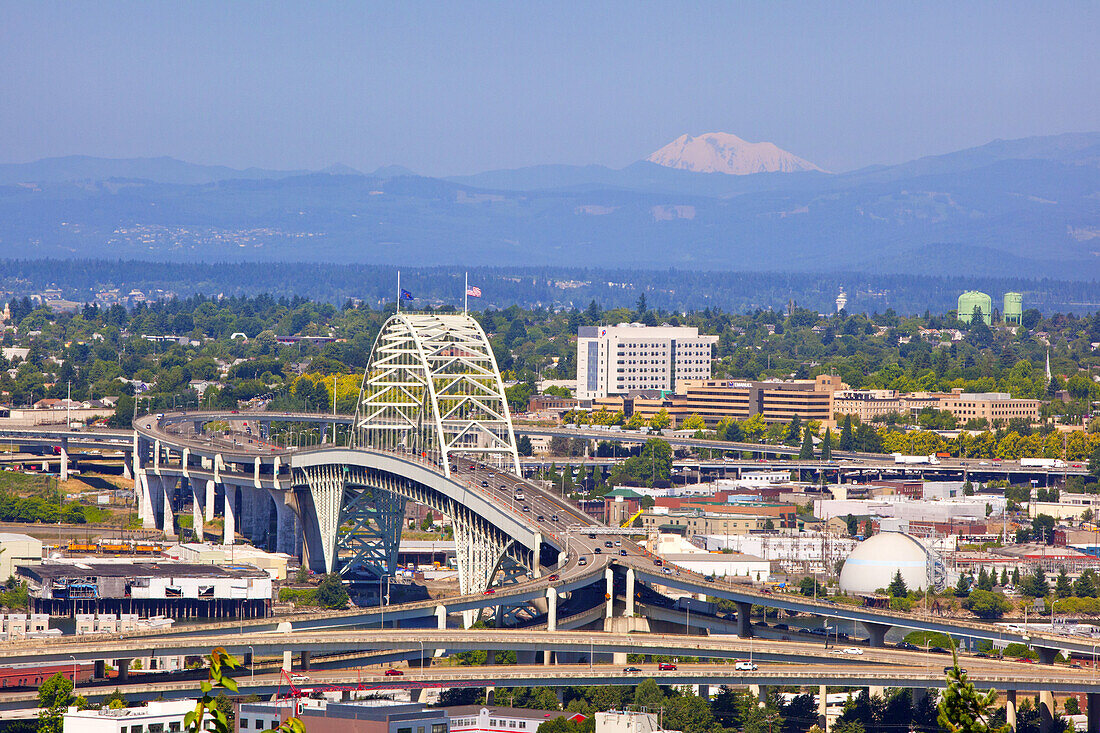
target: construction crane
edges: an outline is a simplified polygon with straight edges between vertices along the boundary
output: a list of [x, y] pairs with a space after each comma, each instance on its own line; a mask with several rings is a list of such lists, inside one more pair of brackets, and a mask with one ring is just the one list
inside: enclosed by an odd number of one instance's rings
[[644, 512], [644, 508], [640, 507], [637, 512], [636, 512], [620, 525], [621, 528], [627, 528], [631, 527], [636, 519]]

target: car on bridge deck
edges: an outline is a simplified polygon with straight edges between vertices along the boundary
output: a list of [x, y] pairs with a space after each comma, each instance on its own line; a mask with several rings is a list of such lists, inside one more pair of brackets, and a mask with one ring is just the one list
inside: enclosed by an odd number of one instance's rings
[[623, 673], [639, 673], [643, 671], [639, 668], [635, 667], [627, 667], [623, 668]]
[[735, 670], [740, 671], [756, 671], [758, 668], [757, 664], [751, 661], [745, 660], [738, 660], [735, 664]]
[[662, 662], [658, 664], [658, 670], [663, 671], [672, 671], [677, 669], [677, 665], [673, 663], [666, 662]]
[[588, 564], [588, 560], [584, 557], [580, 557], [578, 561], [578, 565], [584, 566]]
[[401, 670], [396, 669], [390, 668], [384, 671], [384, 676], [401, 676], [405, 673]]
[[495, 594], [495, 590], [491, 588], [490, 588], [483, 591], [483, 595], [488, 595]]

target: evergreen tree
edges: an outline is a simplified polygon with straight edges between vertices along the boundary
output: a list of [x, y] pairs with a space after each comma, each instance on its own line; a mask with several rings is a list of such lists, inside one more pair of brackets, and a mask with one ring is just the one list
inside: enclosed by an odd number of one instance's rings
[[853, 432], [852, 419], [851, 415], [846, 415], [843, 425], [841, 435], [839, 441], [839, 450], [844, 451], [850, 451], [854, 449], [854, 436]]
[[1002, 569], [1000, 577], [1000, 586], [1007, 586], [1009, 582], [1009, 577], [1006, 569]]
[[947, 687], [939, 703], [937, 719], [942, 730], [948, 733], [1009, 733], [1009, 725], [995, 727], [990, 723], [998, 693], [992, 689], [983, 694], [978, 692], [972, 683], [968, 682], [966, 673], [960, 669], [954, 644], [952, 647], [953, 665], [947, 674]]
[[1056, 581], [1055, 592], [1058, 598], [1064, 598], [1069, 597], [1072, 593], [1072, 586], [1064, 567], [1061, 567]]
[[955, 597], [966, 597], [969, 595], [971, 586], [971, 580], [968, 576], [960, 574], [954, 590]]
[[814, 458], [814, 451], [812, 437], [811, 433], [808, 430], [804, 432], [804, 436], [799, 455], [799, 459], [806, 460]]
[[1018, 588], [1020, 583], [1020, 574], [1018, 568], [1014, 568], [1012, 575], [1012, 585]]
[[888, 592], [891, 597], [904, 597], [908, 595], [908, 590], [899, 570], [897, 570], [892, 580], [887, 589]]
[[319, 605], [331, 609], [342, 609], [347, 608], [349, 597], [338, 573], [324, 575], [317, 589], [316, 598]]
[[846, 518], [847, 529], [850, 537], [856, 537], [859, 533], [859, 525], [857, 520], [852, 514], [848, 514]]
[[1050, 594], [1050, 590], [1049, 584], [1046, 575], [1041, 566], [1038, 566], [1034, 575], [1033, 590], [1036, 597], [1044, 597]]
[[784, 442], [788, 445], [794, 446], [799, 444], [799, 440], [802, 434], [801, 421], [799, 416], [795, 414], [792, 418], [787, 428], [785, 435]]
[[993, 581], [986, 569], [983, 566], [980, 570], [977, 580], [977, 587], [982, 590], [991, 591], [993, 587]]
[[832, 437], [830, 428], [826, 428], [822, 443], [821, 458], [823, 461], [827, 461], [831, 460], [831, 447]]

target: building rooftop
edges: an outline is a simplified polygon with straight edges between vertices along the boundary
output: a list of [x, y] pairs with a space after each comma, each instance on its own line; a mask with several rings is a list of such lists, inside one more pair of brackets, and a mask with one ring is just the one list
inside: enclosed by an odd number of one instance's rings
[[460, 716], [479, 715], [482, 709], [487, 709], [490, 715], [527, 719], [549, 719], [568, 715], [567, 711], [530, 709], [481, 705], [464, 705], [442, 708], [452, 717]]
[[188, 577], [211, 578], [209, 577], [268, 578], [267, 572], [249, 565], [222, 566], [206, 564], [168, 562], [105, 562], [98, 560], [93, 562], [77, 561], [73, 562], [57, 561], [22, 565], [17, 566], [19, 572], [44, 582], [49, 580], [81, 576], [112, 577], [167, 577], [171, 578]]

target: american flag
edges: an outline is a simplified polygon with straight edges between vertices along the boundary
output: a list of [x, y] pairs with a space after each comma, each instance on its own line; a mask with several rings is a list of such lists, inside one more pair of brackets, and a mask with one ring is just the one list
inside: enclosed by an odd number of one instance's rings
[[482, 292], [480, 288], [476, 286], [471, 286], [466, 288], [466, 295], [471, 297], [475, 297], [479, 298], [482, 297]]

